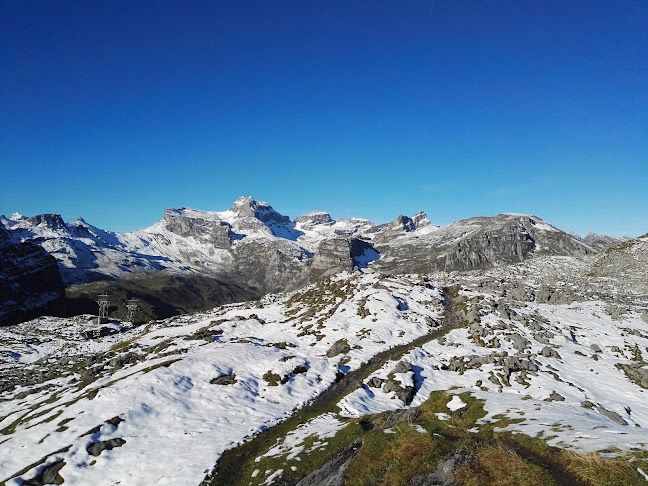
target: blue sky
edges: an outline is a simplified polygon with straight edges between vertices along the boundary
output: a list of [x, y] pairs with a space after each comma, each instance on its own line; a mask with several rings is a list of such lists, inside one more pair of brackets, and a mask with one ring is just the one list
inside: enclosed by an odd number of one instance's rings
[[82, 216], [92, 224], [118, 232], [145, 227], [160, 219], [165, 208], [185, 206], [206, 210], [224, 210], [240, 195], [251, 195], [293, 218], [313, 209], [328, 210], [334, 218], [361, 216], [380, 223], [423, 210], [435, 224], [446, 224], [461, 218], [505, 212], [533, 213], [567, 231], [637, 236], [648, 231], [648, 2], [616, 0], [462, 1], [192, 1], [1, 1], [3, 14], [0, 18], [0, 214], [57, 212], [70, 221]]

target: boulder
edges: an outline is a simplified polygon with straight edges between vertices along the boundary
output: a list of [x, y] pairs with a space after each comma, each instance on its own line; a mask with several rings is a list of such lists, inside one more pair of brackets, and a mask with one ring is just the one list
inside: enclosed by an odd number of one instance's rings
[[553, 390], [549, 397], [550, 400], [553, 401], [565, 401], [565, 398], [561, 395], [554, 391]]
[[340, 354], [344, 354], [348, 353], [351, 349], [346, 339], [340, 339], [334, 343], [329, 349], [325, 355], [330, 358], [336, 356]]
[[237, 383], [236, 376], [233, 372], [232, 374], [223, 374], [217, 377], [210, 380], [210, 384], [221, 385], [231, 385]]
[[617, 413], [613, 411], [607, 409], [599, 405], [600, 406], [596, 406], [596, 410], [602, 415], [614, 422], [620, 425], [628, 425], [628, 423]]
[[127, 442], [125, 439], [119, 438], [115, 438], [104, 441], [100, 441], [94, 442], [90, 444], [86, 447], [86, 451], [93, 456], [98, 456], [105, 450], [112, 450], [113, 448], [120, 447]]
[[541, 355], [545, 357], [549, 357], [558, 359], [562, 359], [559, 353], [551, 347], [549, 346], [545, 346], [541, 351]]

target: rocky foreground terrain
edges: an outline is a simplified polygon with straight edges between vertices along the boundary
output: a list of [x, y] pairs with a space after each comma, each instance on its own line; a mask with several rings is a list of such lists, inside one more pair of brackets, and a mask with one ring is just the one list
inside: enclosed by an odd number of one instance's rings
[[[428, 259], [429, 271], [400, 275], [377, 266], [341, 272], [289, 293], [267, 294], [259, 300], [221, 306], [209, 312], [178, 316], [137, 326], [118, 321], [98, 326], [91, 316], [41, 318], [0, 330], [1, 372], [0, 413], [0, 480], [8, 485], [57, 484], [367, 485], [538, 484], [648, 484], [648, 352], [647, 235], [596, 253], [576, 241], [572, 255], [542, 254], [524, 259], [525, 240], [511, 240], [520, 262], [483, 269], [443, 272]], [[481, 230], [455, 244], [477, 264], [488, 246]], [[557, 248], [564, 235], [535, 219], [535, 227], [551, 234]], [[510, 216], [522, 226], [529, 217]], [[378, 251], [393, 242], [371, 244]], [[409, 236], [404, 245], [419, 245]]]

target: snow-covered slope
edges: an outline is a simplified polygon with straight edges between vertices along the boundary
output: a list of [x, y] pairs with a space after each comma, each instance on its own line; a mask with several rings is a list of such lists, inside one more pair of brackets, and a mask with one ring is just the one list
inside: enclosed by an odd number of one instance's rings
[[373, 274], [343, 274], [285, 297], [269, 296], [262, 302], [224, 306], [206, 314], [174, 318], [136, 329], [115, 326], [107, 337], [87, 340], [93, 326], [83, 318], [35, 321], [0, 332], [0, 342], [4, 351], [0, 370], [5, 382], [0, 398], [0, 480], [14, 485], [43, 471], [44, 466], [66, 463], [59, 472], [67, 484], [197, 484], [215, 463], [222, 451], [284, 418], [329, 387], [339, 374], [358, 368], [376, 353], [426, 334], [439, 325], [441, 292], [418, 277], [383, 279]]
[[[613, 278], [604, 280], [587, 275], [589, 264], [574, 257], [543, 256], [514, 266], [461, 274], [390, 276], [369, 272], [343, 273], [287, 295], [268, 294], [262, 301], [223, 306], [205, 314], [180, 316], [137, 328], [116, 324], [102, 332], [85, 318], [37, 320], [0, 332], [3, 360], [0, 370], [5, 383], [0, 394], [0, 479], [12, 484], [45, 474], [58, 474], [69, 484], [198, 484], [224, 451], [286, 417], [330, 387], [343, 374], [362, 369], [373, 355], [454, 323], [459, 326], [438, 339], [419, 345], [368, 375], [338, 402], [341, 411], [316, 417], [261, 454], [260, 460], [285, 457], [278, 468], [258, 470], [249, 478], [230, 478], [248, 484], [270, 484], [303, 467], [298, 459], [313, 432], [331, 440], [353, 417], [422, 404], [435, 389], [468, 394], [483, 400], [488, 415], [479, 423], [509, 418], [508, 428], [530, 434], [552, 435], [551, 444], [587, 452], [615, 448], [645, 447], [645, 428], [648, 424], [648, 295], [624, 294]], [[461, 409], [462, 400], [452, 398], [448, 410]], [[446, 407], [437, 416], [443, 421]]]

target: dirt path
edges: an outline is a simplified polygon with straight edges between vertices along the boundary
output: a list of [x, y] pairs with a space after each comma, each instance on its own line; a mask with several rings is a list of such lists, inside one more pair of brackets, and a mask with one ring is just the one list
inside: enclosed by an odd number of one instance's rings
[[442, 290], [445, 304], [443, 318], [441, 326], [430, 333], [420, 337], [406, 344], [400, 345], [381, 352], [372, 357], [364, 366], [345, 375], [330, 388], [324, 392], [307, 405], [301, 408], [285, 421], [260, 433], [251, 440], [235, 448], [225, 451], [216, 465], [216, 474], [206, 476], [200, 486], [232, 486], [237, 483], [239, 477], [238, 473], [246, 462], [261, 455], [280, 438], [285, 436], [288, 431], [293, 430], [300, 424], [324, 413], [338, 411], [336, 404], [345, 396], [361, 386], [362, 382], [388, 361], [400, 359], [406, 353], [444, 335], [450, 330], [459, 326], [461, 320], [456, 308], [456, 304], [463, 300], [458, 296], [457, 287], [447, 287]]

